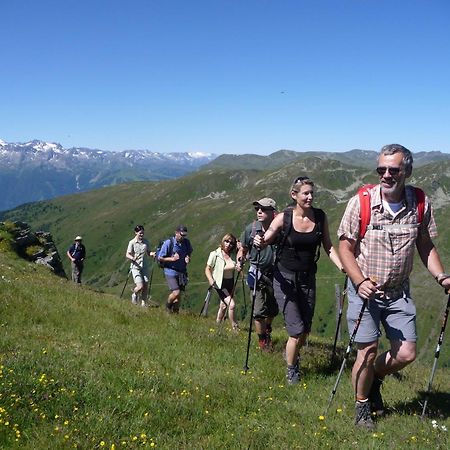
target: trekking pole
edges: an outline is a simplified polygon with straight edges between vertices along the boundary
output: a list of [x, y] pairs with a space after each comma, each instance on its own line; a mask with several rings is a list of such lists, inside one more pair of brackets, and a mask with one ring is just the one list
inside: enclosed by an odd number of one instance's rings
[[440, 349], [443, 342], [444, 334], [446, 326], [449, 313], [450, 305], [450, 296], [449, 291], [445, 291], [448, 295], [447, 303], [445, 312], [439, 337], [437, 346], [435, 352], [435, 357], [429, 381], [422, 412], [421, 419], [424, 419], [425, 417], [426, 410], [429, 399], [433, 381], [437, 365], [438, 359], [440, 355]]
[[243, 311], [241, 315], [241, 320], [242, 320], [246, 317], [247, 309], [246, 292], [246, 288], [244, 279], [244, 275], [241, 280], [242, 280], [242, 286], [243, 296], [244, 306]]
[[344, 283], [344, 287], [339, 299], [339, 308], [337, 324], [334, 341], [331, 359], [332, 364], [334, 360], [336, 355], [336, 350], [337, 342], [339, 334], [340, 326], [343, 312], [343, 308], [345, 296], [347, 292], [348, 278], [347, 274], [345, 277]]
[[161, 306], [156, 302], [151, 299], [151, 291], [153, 278], [154, 270], [154, 263], [151, 263], [149, 279], [148, 284], [147, 300], [149, 305], [152, 306], [157, 307]]
[[123, 295], [129, 279], [131, 272], [131, 268], [128, 272], [128, 274], [124, 285], [120, 295], [120, 297], [121, 299]]
[[203, 315], [204, 316], [206, 317], [212, 292], [212, 286], [209, 286], [207, 290], [207, 291], [203, 305], [199, 315], [199, 317]]
[[249, 369], [248, 364], [251, 341], [252, 330], [253, 318], [255, 303], [257, 286], [259, 274], [259, 267], [260, 253], [261, 249], [258, 247], [257, 254], [255, 276], [254, 284], [252, 294], [252, 301], [250, 319], [248, 337], [247, 347], [246, 358], [243, 370], [244, 370], [245, 375]]
[[364, 311], [367, 305], [367, 299], [364, 299], [362, 306], [353, 331], [348, 344], [339, 372], [330, 397], [329, 402], [323, 416], [326, 416], [327, 413], [336, 393], [337, 389], [349, 355], [350, 355], [351, 349], [353, 344], [363, 316]]

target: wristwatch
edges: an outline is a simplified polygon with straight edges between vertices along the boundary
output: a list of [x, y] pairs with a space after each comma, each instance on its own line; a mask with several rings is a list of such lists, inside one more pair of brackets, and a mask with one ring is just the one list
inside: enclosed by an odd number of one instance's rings
[[443, 281], [449, 278], [450, 278], [450, 275], [446, 273], [442, 272], [443, 273], [440, 273], [435, 276], [435, 280], [442, 286]]

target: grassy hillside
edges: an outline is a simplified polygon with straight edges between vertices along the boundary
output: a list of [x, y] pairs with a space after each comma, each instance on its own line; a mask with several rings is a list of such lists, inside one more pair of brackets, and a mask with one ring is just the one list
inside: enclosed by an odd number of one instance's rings
[[[338, 161], [311, 157], [293, 162], [276, 170], [247, 170], [207, 169], [180, 179], [155, 183], [143, 182], [111, 187], [82, 194], [63, 197], [50, 201], [30, 204], [6, 213], [5, 217], [27, 221], [35, 228], [51, 231], [62, 256], [76, 234], [82, 234], [88, 251], [84, 280], [97, 290], [119, 295], [126, 280], [128, 268], [124, 256], [128, 240], [132, 238], [134, 224], [143, 223], [146, 227], [146, 233], [154, 247], [160, 239], [170, 236], [178, 223], [184, 223], [188, 226], [195, 255], [189, 268], [190, 282], [184, 307], [189, 310], [200, 311], [207, 287], [203, 271], [209, 252], [217, 247], [221, 237], [228, 231], [239, 236], [245, 225], [254, 218], [253, 201], [265, 196], [274, 197], [282, 209], [287, 203], [290, 184], [295, 177], [307, 174], [316, 182], [317, 190], [315, 205], [324, 209], [328, 214], [332, 239], [337, 243], [335, 232], [348, 199], [361, 184], [377, 181], [373, 170], [348, 166]], [[445, 298], [437, 285], [418, 261], [412, 280], [419, 313], [419, 325], [421, 353], [424, 357], [434, 350]], [[446, 266], [450, 271], [449, 236], [444, 232], [449, 218], [450, 162], [444, 162], [423, 167], [415, 173], [411, 182], [424, 187], [436, 206], [436, 213], [441, 235], [437, 242]], [[333, 336], [335, 328], [335, 284], [343, 285], [343, 277], [322, 253], [318, 276], [318, 299], [313, 329], [315, 333], [327, 337]], [[167, 293], [161, 270], [155, 269], [152, 287], [152, 298], [160, 304], [164, 304]], [[244, 301], [243, 290], [239, 288], [237, 300], [240, 318], [248, 310], [249, 294], [246, 295], [247, 309]], [[445, 364], [450, 365], [448, 358], [450, 354], [445, 348]], [[67, 274], [70, 269], [65, 258]], [[128, 288], [125, 292], [127, 299], [130, 294]]]
[[378, 431], [369, 433], [357, 430], [353, 426], [353, 404], [348, 369], [344, 372], [337, 394], [327, 416], [322, 419], [336, 376], [337, 370], [330, 370], [329, 360], [331, 340], [311, 337], [302, 362], [302, 381], [298, 386], [285, 386], [284, 362], [281, 351], [285, 338], [284, 331], [279, 327], [274, 331], [275, 349], [274, 354], [258, 353], [255, 339], [251, 347], [248, 373], [243, 373], [247, 342], [246, 329], [236, 335], [226, 326], [219, 330], [211, 318], [202, 318], [184, 311], [178, 316], [167, 316], [161, 308], [144, 309], [119, 300], [116, 296], [96, 292], [86, 287], [78, 288], [70, 282], [52, 275], [46, 268], [19, 260], [14, 254], [1, 251], [0, 256], [0, 387], [0, 448], [16, 449], [81, 448], [131, 449], [136, 448], [185, 449], [300, 449], [347, 448], [446, 449], [450, 443], [446, 429], [450, 429], [449, 370], [438, 366], [430, 403], [430, 418], [424, 421], [419, 420], [421, 393], [426, 387], [431, 366], [415, 363], [406, 370], [402, 380], [387, 379], [383, 390], [390, 413], [378, 422]]

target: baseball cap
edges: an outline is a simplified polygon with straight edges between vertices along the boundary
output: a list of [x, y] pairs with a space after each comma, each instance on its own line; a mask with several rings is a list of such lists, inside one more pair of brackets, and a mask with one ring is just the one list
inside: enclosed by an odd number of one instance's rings
[[179, 225], [176, 229], [177, 232], [181, 232], [179, 233], [183, 236], [187, 235], [188, 231], [186, 226], [182, 225]]
[[274, 210], [278, 209], [277, 208], [275, 200], [274, 199], [265, 197], [257, 201], [254, 201], [253, 204], [255, 206], [267, 207], [271, 207]]
[[82, 240], [82, 237], [78, 235], [79, 236], [76, 236], [74, 240], [77, 241], [78, 240]]

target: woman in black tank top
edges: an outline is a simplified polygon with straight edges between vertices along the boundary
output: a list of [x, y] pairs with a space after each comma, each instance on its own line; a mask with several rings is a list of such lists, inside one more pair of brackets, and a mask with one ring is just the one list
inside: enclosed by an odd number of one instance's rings
[[274, 291], [280, 311], [283, 311], [285, 326], [289, 336], [286, 346], [287, 378], [288, 384], [295, 384], [299, 382], [299, 351], [311, 330], [312, 319], [314, 312], [316, 292], [316, 275], [319, 246], [322, 245], [326, 253], [337, 267], [342, 271], [342, 265], [338, 255], [332, 245], [325, 213], [321, 210], [312, 207], [314, 192], [314, 182], [307, 177], [299, 177], [294, 182], [290, 191], [290, 195], [293, 201], [293, 206], [288, 208], [281, 214], [277, 215], [263, 237], [255, 237], [255, 244], [263, 247], [279, 240], [279, 249], [273, 283]]

